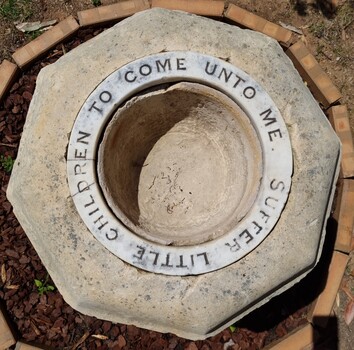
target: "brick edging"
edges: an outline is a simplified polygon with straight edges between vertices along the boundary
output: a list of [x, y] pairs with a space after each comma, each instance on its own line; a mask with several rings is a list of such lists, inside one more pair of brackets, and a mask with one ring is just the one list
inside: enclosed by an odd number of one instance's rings
[[342, 155], [340, 177], [343, 178], [354, 178], [354, 154], [353, 137], [350, 128], [348, 111], [346, 105], [338, 105], [330, 108], [326, 111], [328, 118], [341, 141], [342, 145]]
[[19, 71], [19, 67], [15, 64], [5, 59], [0, 65], [0, 102], [10, 88], [10, 87], [15, 79]]
[[12, 56], [17, 65], [21, 68], [23, 68], [34, 62], [38, 58], [52, 48], [72, 35], [79, 29], [79, 25], [73, 16], [69, 16], [49, 30], [42, 34], [38, 37], [22, 47], [16, 50]]
[[310, 52], [303, 42], [299, 40], [286, 51], [286, 52], [301, 76], [307, 83], [310, 90], [314, 96], [326, 109], [338, 101], [343, 96], [332, 82], [329, 77], [320, 66], [315, 58]]
[[[28, 66], [56, 45], [62, 42], [81, 28], [90, 25], [99, 25], [116, 21], [152, 7], [159, 7], [184, 11], [196, 14], [230, 20], [239, 26], [261, 32], [277, 40], [283, 47], [288, 48], [286, 52], [318, 102], [324, 107], [329, 118], [343, 145], [343, 153], [340, 176], [340, 190], [336, 200], [336, 209], [333, 216], [338, 222], [337, 236], [325, 288], [314, 302], [308, 316], [308, 323], [295, 330], [283, 338], [267, 346], [264, 350], [299, 349], [313, 345], [313, 339], [315, 320], [315, 316], [329, 317], [344, 273], [351, 247], [351, 233], [353, 228], [354, 210], [354, 179], [350, 179], [354, 174], [354, 153], [353, 140], [350, 130], [346, 106], [340, 104], [333, 106], [342, 96], [328, 76], [322, 69], [315, 58], [301, 41], [294, 42], [295, 35], [290, 31], [261, 17], [232, 4], [228, 5], [223, 0], [129, 0], [111, 5], [94, 8], [78, 12], [79, 24], [73, 16], [69, 16], [58, 24], [29, 43], [16, 50], [12, 56], [16, 64], [4, 60], [0, 65], [0, 101], [4, 98], [15, 78], [18, 71]], [[41, 350], [38, 347], [16, 340], [0, 310], [0, 346], [8, 343], [7, 347], [16, 344], [16, 350]]]
[[0, 349], [5, 349], [17, 343], [16, 342], [15, 336], [11, 330], [1, 309], [0, 307]]

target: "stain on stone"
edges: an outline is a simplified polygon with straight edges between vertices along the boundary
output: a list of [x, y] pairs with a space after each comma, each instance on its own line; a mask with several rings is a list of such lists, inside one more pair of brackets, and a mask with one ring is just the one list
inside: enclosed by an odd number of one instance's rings
[[72, 232], [70, 234], [69, 232], [69, 237], [73, 243], [73, 247], [75, 251], [77, 249], [77, 245], [78, 241], [77, 234], [76, 234]]

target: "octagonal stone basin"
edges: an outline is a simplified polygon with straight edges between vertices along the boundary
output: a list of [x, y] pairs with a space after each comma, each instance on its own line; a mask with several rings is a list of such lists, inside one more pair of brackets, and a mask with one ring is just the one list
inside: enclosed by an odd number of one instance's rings
[[98, 163], [98, 176], [104, 196], [116, 216], [134, 232], [151, 241], [167, 245], [192, 245], [209, 241], [231, 230], [245, 216], [255, 200], [262, 175], [262, 151], [256, 133], [247, 116], [234, 101], [216, 90], [203, 85], [192, 83], [181, 83], [164, 90], [154, 91], [133, 98], [117, 111], [105, 131], [103, 140], [99, 148]]
[[[292, 64], [277, 42], [261, 34], [185, 13], [156, 9], [132, 16], [65, 55], [54, 64], [46, 67], [39, 74], [7, 193], [18, 219], [65, 300], [74, 308], [86, 314], [109, 320], [164, 332], [172, 332], [189, 339], [201, 339], [214, 335], [298, 282], [315, 266], [321, 253], [326, 223], [332, 202], [340, 155], [340, 144], [329, 123]], [[106, 77], [135, 60], [160, 53], [173, 51], [196, 52], [218, 58], [244, 71], [262, 86], [274, 102], [281, 114], [289, 134], [293, 158], [293, 172], [290, 192], [285, 207], [271, 233], [251, 252], [241, 259], [222, 268], [199, 275], [176, 276], [147, 272], [126, 262], [110, 252], [90, 231], [74, 206], [78, 193], [71, 193], [68, 183], [67, 163], [77, 161], [87, 165], [89, 157], [84, 158], [89, 136], [82, 140], [79, 161], [68, 156], [69, 139], [76, 119], [88, 97]], [[132, 150], [126, 132], [127, 156], [121, 153], [112, 164], [112, 171], [106, 166], [103, 153], [101, 172], [102, 178], [113, 172], [118, 184], [126, 182], [127, 189], [117, 186], [119, 194], [129, 197], [126, 205], [113, 196], [116, 183], [88, 183], [85, 193], [90, 201], [90, 188], [103, 186], [113, 199], [111, 208], [135, 229], [152, 225], [163, 227], [157, 236], [151, 235], [152, 230], [145, 230], [150, 240], [174, 242], [173, 249], [189, 250], [188, 244], [175, 221], [151, 220], [145, 210], [160, 208], [158, 204], [143, 200], [154, 178], [166, 164], [162, 162], [167, 150], [160, 146], [166, 140], [173, 144], [175, 130], [179, 131], [196, 120], [175, 116], [179, 120], [173, 125], [166, 125], [166, 131], [151, 127], [150, 137], [141, 137], [146, 146]], [[226, 182], [242, 184], [246, 170], [255, 175], [253, 181], [258, 182], [258, 170], [254, 163], [230, 153], [237, 143], [219, 149], [211, 144], [207, 146], [211, 154], [223, 153], [229, 161], [235, 160], [241, 171], [234, 181], [223, 176], [218, 188], [225, 198], [235, 197], [237, 204], [227, 209], [241, 217], [248, 207], [248, 198], [252, 201], [252, 190], [244, 189], [244, 196], [231, 190], [228, 194], [222, 184]], [[171, 90], [151, 92], [127, 103], [120, 109], [103, 141], [108, 143], [121, 126], [129, 129], [129, 123], [124, 125], [125, 118], [145, 100], [152, 105], [164, 95], [178, 92]], [[244, 125], [250, 136], [241, 143], [254, 147], [252, 128], [246, 127], [241, 115], [228, 122], [227, 116], [220, 122], [232, 127], [234, 122]], [[192, 193], [196, 201], [212, 179], [207, 171], [200, 184], [196, 184], [198, 198], [182, 181], [179, 185], [184, 191]], [[124, 176], [115, 171], [120, 162], [126, 162], [130, 179], [121, 181]], [[185, 220], [183, 226], [196, 231], [196, 242], [210, 238]], [[198, 147], [204, 147], [203, 140], [193, 145], [200, 157], [205, 156]], [[181, 156], [182, 164], [188, 176], [189, 163]], [[96, 212], [96, 203], [92, 200], [89, 207], [92, 213]], [[159, 186], [161, 193], [166, 193], [166, 186], [161, 180]], [[216, 204], [212, 217], [217, 217], [221, 211]], [[196, 216], [206, 218], [200, 206]], [[198, 90], [193, 95], [204, 98], [205, 94]], [[211, 93], [210, 99], [219, 99], [218, 94]], [[126, 245], [121, 249], [130, 251], [134, 247]], [[193, 139], [199, 132], [186, 134]], [[135, 159], [132, 154], [148, 156]], [[190, 165], [197, 167], [204, 163], [197, 162]], [[95, 155], [90, 154], [90, 159], [96, 162]], [[152, 121], [154, 116], [147, 115], [147, 120]], [[154, 165], [149, 173], [150, 159]], [[172, 226], [174, 233], [167, 233]], [[97, 229], [97, 234], [106, 234]], [[221, 224], [221, 231], [227, 229]], [[133, 160], [138, 163], [128, 165]], [[178, 93], [185, 94], [182, 88]]]

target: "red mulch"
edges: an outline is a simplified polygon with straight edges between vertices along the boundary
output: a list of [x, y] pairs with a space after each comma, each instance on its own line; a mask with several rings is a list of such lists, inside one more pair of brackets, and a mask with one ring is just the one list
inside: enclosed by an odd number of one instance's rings
[[[6, 189], [10, 175], [0, 168], [1, 189], [0, 194], [0, 264], [1, 271], [0, 288], [0, 302], [4, 304], [8, 314], [18, 332], [20, 338], [47, 346], [53, 349], [109, 349], [120, 350], [137, 349], [214, 350], [224, 350], [259, 349], [288, 333], [305, 322], [309, 303], [313, 300], [318, 292], [313, 290], [314, 279], [320, 275], [318, 268], [300, 283], [254, 312], [237, 324], [234, 333], [228, 328], [216, 336], [203, 341], [190, 341], [171, 334], [164, 334], [135, 327], [131, 325], [115, 324], [84, 315], [72, 309], [63, 299], [58, 291], [49, 292], [40, 296], [34, 283], [35, 279], [45, 280], [47, 273], [39, 258], [14, 215], [11, 206], [6, 197]], [[0, 154], [16, 158], [17, 151], [29, 104], [33, 94], [37, 75], [41, 68], [56, 61], [61, 55], [102, 31], [93, 29], [80, 30], [70, 42], [58, 46], [39, 62], [23, 73], [14, 84], [6, 98], [0, 105]], [[229, 346], [223, 346], [228, 342]]]

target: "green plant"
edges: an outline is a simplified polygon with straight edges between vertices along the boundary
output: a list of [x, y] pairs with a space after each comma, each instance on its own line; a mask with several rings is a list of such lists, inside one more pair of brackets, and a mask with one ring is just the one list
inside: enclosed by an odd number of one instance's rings
[[33, 0], [0, 0], [0, 16], [1, 16], [9, 20], [13, 21], [25, 19], [31, 16], [32, 12], [31, 5], [31, 1]]
[[342, 30], [344, 30], [348, 28], [354, 21], [354, 4], [349, 4], [351, 3], [347, 1], [339, 8], [337, 13], [337, 17], [336, 19], [340, 26]]
[[12, 170], [14, 163], [15, 160], [9, 155], [8, 156], [0, 155], [0, 164], [3, 169], [7, 172], [10, 173]]
[[44, 282], [40, 280], [36, 279], [35, 278], [34, 282], [37, 288], [39, 295], [43, 295], [44, 293], [48, 293], [48, 292], [56, 290], [54, 289], [56, 288], [52, 285], [48, 284], [48, 274], [45, 279]]
[[17, 5], [15, 0], [9, 0], [5, 1], [2, 1], [0, 7], [0, 15], [10, 20], [15, 20], [20, 15], [20, 11]]
[[234, 325], [231, 325], [229, 328], [232, 333], [238, 328]]
[[30, 37], [30, 40], [34, 40], [35, 39], [43, 33], [43, 30], [39, 29], [38, 30], [34, 30], [36, 31], [26, 33], [26, 35], [29, 39]]
[[99, 0], [92, 0], [92, 4], [96, 7], [101, 5], [101, 1]]
[[310, 24], [309, 31], [315, 36], [319, 38], [323, 37], [325, 35], [326, 27], [324, 22], [323, 21], [319, 21], [315, 23]]

